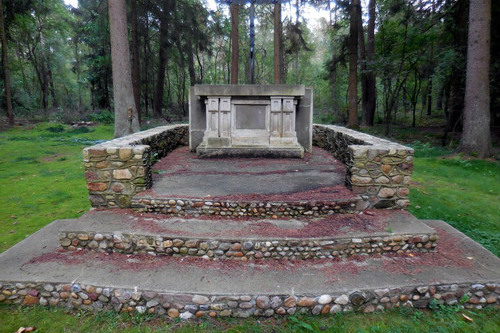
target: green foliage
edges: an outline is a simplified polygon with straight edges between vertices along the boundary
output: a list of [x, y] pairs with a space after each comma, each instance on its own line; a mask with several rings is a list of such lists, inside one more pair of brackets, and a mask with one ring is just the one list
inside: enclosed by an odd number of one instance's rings
[[114, 123], [114, 113], [113, 113], [108, 110], [100, 110], [99, 112], [91, 113], [88, 117], [89, 120], [96, 123], [109, 125]]
[[84, 130], [53, 123], [41, 123], [30, 129], [16, 128], [0, 134], [0, 172], [2, 176], [0, 180], [0, 220], [4, 222], [0, 224], [0, 253], [55, 219], [76, 217], [89, 208], [83, 170], [81, 151], [83, 147], [99, 142], [99, 139], [112, 139], [112, 128], [108, 125]]
[[[477, 241], [494, 253], [500, 256], [500, 226], [497, 222], [500, 218], [500, 212], [497, 206], [500, 199], [500, 190], [497, 185], [500, 181], [500, 163], [469, 158], [458, 155], [439, 155], [447, 150], [420, 144], [415, 145], [416, 155], [413, 179], [415, 183], [410, 193], [410, 200], [412, 204], [409, 210], [417, 217], [427, 219], [442, 219]], [[418, 146], [424, 148], [419, 152]]]

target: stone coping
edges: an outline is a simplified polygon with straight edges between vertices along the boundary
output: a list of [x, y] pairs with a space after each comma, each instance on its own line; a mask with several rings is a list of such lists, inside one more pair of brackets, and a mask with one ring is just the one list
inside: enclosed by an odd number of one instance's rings
[[244, 85], [194, 85], [194, 94], [197, 96], [263, 96], [261, 97], [270, 96], [295, 96], [299, 97], [305, 95], [305, 85], [294, 85], [282, 84], [264, 85], [256, 84], [248, 85], [242, 84]]
[[[332, 130], [338, 133], [340, 133], [353, 143], [350, 145], [358, 146], [356, 150], [357, 154], [360, 155], [365, 153], [364, 149], [379, 149], [400, 150], [407, 151], [409, 155], [414, 153], [414, 149], [410, 147], [365, 133], [353, 130], [342, 126], [332, 125], [314, 124], [314, 126], [327, 128]], [[392, 154], [396, 154], [393, 151]]]
[[178, 129], [180, 127], [184, 127], [189, 126], [186, 124], [180, 124], [176, 125], [170, 125], [160, 126], [146, 130], [138, 132], [122, 137], [111, 140], [94, 145], [93, 146], [84, 148], [84, 153], [92, 149], [115, 148], [119, 149], [119, 148], [131, 146], [149, 146], [145, 142], [149, 141], [152, 137], [174, 129]]

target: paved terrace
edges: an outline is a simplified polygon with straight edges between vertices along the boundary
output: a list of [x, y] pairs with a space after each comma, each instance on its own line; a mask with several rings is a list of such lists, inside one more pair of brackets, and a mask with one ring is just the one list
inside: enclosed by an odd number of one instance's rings
[[180, 147], [153, 165], [153, 186], [150, 190], [140, 193], [138, 197], [152, 196], [205, 199], [209, 198], [242, 199], [250, 200], [262, 196], [270, 200], [309, 200], [313, 197], [324, 198], [353, 198], [358, 197], [345, 188], [345, 166], [325, 150], [315, 147], [312, 153], [306, 153], [304, 159], [234, 158], [199, 158], [186, 147]]

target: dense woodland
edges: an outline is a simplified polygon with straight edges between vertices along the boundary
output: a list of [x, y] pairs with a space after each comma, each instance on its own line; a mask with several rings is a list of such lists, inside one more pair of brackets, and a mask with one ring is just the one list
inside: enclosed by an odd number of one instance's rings
[[[443, 146], [457, 142], [463, 127], [466, 89], [467, 44], [470, 18], [469, 9], [486, 10], [491, 17], [490, 57], [476, 50], [483, 60], [489, 58], [489, 113], [473, 114], [473, 118], [490, 117], [491, 133], [500, 137], [500, 2], [494, 1], [486, 6], [489, 0], [309, 0], [294, 0], [281, 3], [281, 25], [276, 26], [281, 37], [279, 78], [282, 83], [300, 83], [314, 87], [316, 121], [349, 125], [353, 127], [383, 125], [387, 135], [396, 126], [416, 127], [434, 125], [441, 126]], [[113, 87], [108, 0], [80, 0], [77, 9], [64, 4], [63, 0], [0, 0], [0, 23], [2, 46], [1, 106], [8, 120], [46, 118], [68, 121], [87, 119], [101, 120], [112, 119]], [[248, 52], [249, 48], [248, 5], [238, 6], [239, 38], [231, 38], [231, 19], [227, 2], [218, 4], [218, 10], [209, 10], [202, 0], [127, 0], [128, 36], [135, 103], [141, 122], [155, 117], [169, 122], [186, 120], [188, 111], [188, 87], [198, 83], [222, 84], [231, 82], [231, 46], [233, 40], [239, 44], [239, 83], [249, 83]], [[265, 84], [274, 82], [274, 5], [257, 5], [255, 82]], [[319, 11], [329, 11], [328, 19], [303, 16], [305, 6], [313, 6]], [[474, 70], [471, 75], [481, 80], [479, 72]], [[471, 83], [471, 88], [482, 89], [477, 84]], [[489, 155], [488, 149], [478, 155]], [[489, 35], [478, 30], [480, 36]]]

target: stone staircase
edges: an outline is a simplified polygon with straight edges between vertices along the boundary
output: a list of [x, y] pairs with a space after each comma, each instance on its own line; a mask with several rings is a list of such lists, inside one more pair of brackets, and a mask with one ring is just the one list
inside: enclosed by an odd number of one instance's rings
[[86, 173], [91, 201], [96, 207], [78, 219], [56, 221], [0, 255], [0, 302], [65, 306], [76, 309], [124, 311], [165, 315], [173, 318], [292, 315], [303, 312], [316, 315], [355, 310], [370, 312], [404, 306], [424, 308], [432, 304], [460, 304], [468, 308], [491, 306], [500, 307], [500, 260], [476, 243], [442, 221], [420, 221], [401, 208], [407, 204], [407, 186], [411, 170], [412, 152], [409, 148], [383, 142], [383, 147], [369, 148], [378, 140], [362, 135], [354, 139], [350, 130], [329, 132], [321, 127], [314, 142], [327, 150], [335, 148], [342, 163], [333, 158], [328, 151], [316, 148], [302, 160], [276, 159], [196, 159], [187, 148], [175, 148], [185, 142], [182, 127], [169, 127], [85, 149]]
[[264, 259], [295, 260], [335, 258], [362, 255], [398, 253], [431, 252], [436, 248], [438, 237], [436, 231], [404, 211], [380, 211], [372, 210], [354, 214], [337, 214], [319, 218], [266, 219], [254, 218], [225, 218], [208, 216], [192, 217], [164, 217], [159, 214], [148, 214], [119, 210], [92, 211], [67, 225], [72, 229], [60, 231], [60, 245], [67, 250], [79, 250], [84, 249], [101, 252], [111, 253], [115, 252], [135, 255], [140, 254], [200, 257], [204, 259], [238, 259], [243, 261]]

